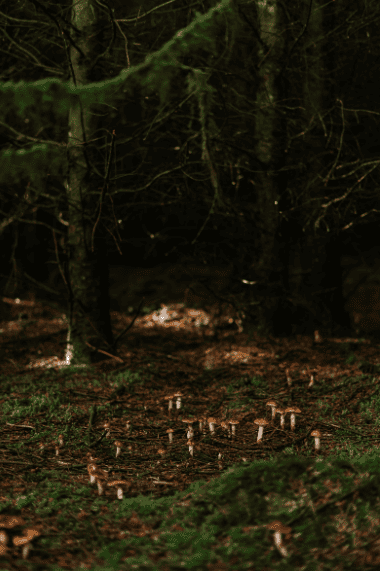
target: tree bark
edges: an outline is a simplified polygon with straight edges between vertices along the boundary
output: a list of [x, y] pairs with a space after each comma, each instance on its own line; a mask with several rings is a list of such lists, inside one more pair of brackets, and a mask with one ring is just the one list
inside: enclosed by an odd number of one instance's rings
[[[67, 195], [69, 212], [68, 239], [69, 262], [68, 267], [68, 279], [70, 294], [70, 320], [71, 342], [73, 349], [73, 361], [77, 364], [81, 363], [90, 364], [92, 355], [91, 347], [101, 339], [110, 344], [113, 339], [109, 312], [108, 271], [105, 239], [98, 219], [102, 205], [102, 190], [103, 177], [96, 171], [97, 157], [97, 131], [100, 121], [100, 110], [80, 102], [77, 98], [70, 110], [69, 117], [68, 150], [68, 174]], [[99, 54], [101, 21], [98, 2], [90, 0], [75, 0], [72, 7], [73, 41], [70, 50], [72, 81], [76, 86], [84, 85], [96, 79], [93, 64]]]
[[[281, 194], [279, 170], [283, 164], [284, 143], [286, 139], [285, 124], [278, 104], [283, 96], [279, 78], [285, 55], [285, 20], [283, 10], [279, 2], [272, 0], [266, 2], [260, 1], [257, 4], [260, 43], [258, 55], [259, 59], [258, 69], [260, 81], [257, 92], [255, 104], [255, 136], [256, 144], [255, 153], [257, 160], [262, 166], [257, 185], [257, 210], [259, 214], [259, 241], [257, 245], [258, 253], [250, 270], [250, 276], [260, 284], [257, 294], [262, 302], [256, 305], [257, 319], [260, 331], [270, 330], [271, 318], [277, 310], [282, 268], [279, 263], [278, 256], [279, 199]], [[269, 289], [270, 283], [274, 292]]]

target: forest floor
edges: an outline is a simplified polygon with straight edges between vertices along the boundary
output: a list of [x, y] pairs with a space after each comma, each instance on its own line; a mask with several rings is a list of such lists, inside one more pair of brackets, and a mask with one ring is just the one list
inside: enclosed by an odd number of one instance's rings
[[[377, 569], [379, 564], [379, 468], [380, 390], [379, 344], [371, 339], [294, 337], [277, 339], [241, 334], [229, 321], [213, 330], [202, 312], [173, 305], [137, 318], [133, 326], [120, 340], [115, 356], [104, 354], [87, 369], [59, 366], [64, 357], [67, 329], [60, 314], [33, 302], [13, 308], [13, 320], [0, 322], [0, 423], [2, 435], [0, 457], [0, 569], [29, 570], [208, 570], [316, 570]], [[117, 313], [111, 314], [115, 336], [124, 331], [133, 318]], [[283, 413], [290, 406], [299, 407], [294, 431], [291, 427], [291, 413]], [[275, 400], [282, 411], [273, 420], [269, 400]], [[313, 430], [320, 430], [319, 447], [316, 451]], [[268, 421], [259, 440], [259, 419]], [[180, 393], [179, 409], [174, 396], [169, 411], [169, 397]], [[119, 486], [124, 494], [121, 500], [116, 496]], [[118, 479], [124, 483], [107, 486]], [[98, 479], [90, 483], [92, 472]]]

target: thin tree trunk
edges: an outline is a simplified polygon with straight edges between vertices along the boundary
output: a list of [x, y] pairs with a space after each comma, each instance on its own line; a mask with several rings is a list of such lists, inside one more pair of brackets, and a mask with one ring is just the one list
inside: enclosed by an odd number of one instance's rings
[[[100, 190], [103, 180], [95, 171], [97, 147], [96, 132], [99, 125], [99, 111], [76, 100], [69, 112], [68, 155], [69, 168], [67, 190], [69, 213], [68, 237], [69, 263], [71, 342], [73, 346], [73, 362], [89, 364], [91, 360], [91, 346], [101, 339], [111, 343], [113, 339], [110, 320], [106, 252], [105, 241], [98, 218], [99, 210]], [[92, 64], [97, 56], [100, 38], [98, 32], [101, 26], [99, 4], [93, 0], [75, 0], [72, 6], [72, 23], [77, 31], [72, 33], [75, 44], [71, 46], [70, 53], [73, 83], [77, 86], [84, 85], [95, 80], [92, 70]]]
[[256, 101], [255, 136], [257, 143], [255, 151], [257, 160], [263, 165], [263, 171], [259, 175], [259, 183], [256, 190], [257, 194], [257, 208], [259, 215], [260, 242], [258, 247], [259, 255], [253, 266], [253, 272], [265, 295], [262, 295], [262, 303], [258, 304], [257, 318], [261, 329], [268, 329], [277, 306], [277, 296], [266, 292], [269, 283], [274, 282], [277, 292], [280, 279], [277, 274], [282, 270], [277, 259], [278, 245], [279, 210], [278, 205], [280, 193], [280, 180], [278, 172], [282, 164], [285, 138], [283, 118], [279, 109], [279, 102], [281, 98], [281, 88], [278, 78], [284, 61], [285, 51], [285, 21], [282, 7], [278, 1], [270, 0], [266, 2], [261, 1], [257, 2], [260, 41], [259, 60], [259, 75], [261, 83], [258, 89]]

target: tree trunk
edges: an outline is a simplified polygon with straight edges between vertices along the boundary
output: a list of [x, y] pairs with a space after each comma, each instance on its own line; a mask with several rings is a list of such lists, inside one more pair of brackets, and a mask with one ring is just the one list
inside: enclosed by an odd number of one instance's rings
[[[97, 131], [100, 120], [100, 111], [81, 102], [77, 99], [71, 108], [69, 115], [68, 156], [69, 170], [68, 175], [67, 194], [69, 213], [68, 238], [68, 252], [69, 258], [68, 271], [70, 295], [70, 328], [74, 363], [91, 363], [92, 346], [101, 339], [108, 343], [112, 342], [113, 337], [110, 323], [106, 245], [99, 218], [102, 200], [101, 195], [103, 179], [95, 169], [97, 157]], [[90, 0], [76, 0], [72, 6], [73, 39], [75, 45], [71, 45], [70, 53], [72, 73], [72, 82], [77, 86], [84, 85], [96, 79], [92, 66], [98, 54], [100, 36], [98, 32], [102, 24], [100, 20], [100, 8], [97, 2]]]
[[[259, 223], [260, 241], [257, 247], [259, 255], [250, 269], [251, 279], [255, 279], [261, 286], [257, 293], [261, 302], [256, 305], [257, 321], [261, 332], [270, 330], [270, 325], [278, 304], [278, 292], [280, 288], [282, 268], [278, 260], [278, 241], [279, 211], [278, 204], [281, 191], [280, 186], [279, 170], [283, 163], [284, 143], [286, 139], [285, 124], [279, 106], [281, 91], [279, 76], [283, 63], [285, 54], [285, 20], [282, 7], [279, 2], [273, 0], [268, 2], [257, 2], [260, 41], [259, 58], [259, 73], [260, 83], [257, 93], [255, 119], [256, 158], [262, 166], [257, 185], [257, 210], [259, 214]], [[268, 288], [271, 284], [273, 292]]]

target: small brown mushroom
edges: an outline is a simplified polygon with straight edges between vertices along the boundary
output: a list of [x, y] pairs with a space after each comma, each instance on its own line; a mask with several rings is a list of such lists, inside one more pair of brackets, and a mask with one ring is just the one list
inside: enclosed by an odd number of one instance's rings
[[105, 422], [103, 426], [104, 430], [106, 430], [106, 438], [109, 438], [110, 436], [110, 424], [109, 422]]
[[90, 477], [90, 483], [92, 484], [96, 481], [95, 472], [97, 471], [97, 467], [95, 464], [91, 463], [87, 465], [87, 470]]
[[204, 426], [206, 422], [206, 417], [201, 417], [198, 419], [199, 423], [199, 430], [202, 432], [204, 430]]
[[235, 436], [236, 425], [240, 423], [239, 422], [238, 420], [231, 420], [229, 421], [228, 421], [231, 426], [231, 428], [233, 439]]
[[169, 441], [171, 444], [173, 441], [173, 434], [174, 430], [170, 428], [165, 431], [168, 433]]
[[308, 388], [312, 388], [314, 384], [314, 375], [312, 374], [310, 374], [310, 381], [308, 387]]
[[196, 421], [196, 419], [194, 417], [190, 419], [182, 419], [182, 422], [188, 425], [188, 430], [193, 433], [192, 423]]
[[124, 499], [123, 498], [123, 486], [127, 484], [128, 484], [128, 482], [123, 480], [113, 480], [106, 485], [109, 487], [113, 487], [117, 488], [117, 498], [120, 500]]
[[216, 418], [212, 417], [207, 418], [209, 425], [209, 429], [212, 435], [213, 434], [215, 433], [215, 425], [217, 422]]
[[168, 400], [168, 411], [170, 412], [172, 410], [173, 404], [173, 395], [170, 395], [165, 397], [165, 400]]
[[297, 407], [292, 406], [285, 409], [285, 413], [291, 413], [290, 422], [290, 426], [292, 431], [296, 430], [295, 429], [295, 415], [301, 413], [301, 410]]
[[157, 450], [157, 453], [160, 454], [161, 457], [163, 458], [166, 452], [166, 450], [161, 448]]
[[271, 400], [266, 403], [266, 406], [270, 406], [271, 408], [272, 418], [272, 422], [274, 421], [276, 412], [276, 408], [278, 405], [278, 404], [275, 400]]
[[22, 555], [23, 559], [27, 559], [29, 552], [31, 548], [31, 541], [36, 537], [40, 536], [40, 532], [35, 529], [32, 528], [24, 530], [24, 536], [17, 536], [13, 538], [13, 544], [16, 546], [23, 546]]
[[265, 426], [269, 424], [270, 423], [266, 420], [261, 418], [260, 419], [256, 419], [254, 420], [254, 424], [258, 425], [259, 429], [258, 428], [257, 443], [258, 443], [262, 440], [263, 432]]
[[291, 533], [291, 528], [283, 525], [279, 520], [276, 520], [271, 523], [266, 525], [267, 528], [274, 531], [274, 542], [276, 547], [280, 553], [284, 556], [288, 555], [286, 548], [282, 544], [282, 533]]
[[313, 436], [315, 440], [315, 450], [318, 451], [320, 450], [320, 438], [322, 435], [319, 429], [317, 429], [311, 432], [311, 436]]
[[115, 440], [114, 444], [116, 447], [116, 458], [118, 457], [121, 452], [122, 447], [122, 443], [123, 442]]
[[178, 392], [173, 395], [176, 399], [176, 408], [178, 411], [181, 407], [181, 405], [182, 393]]

